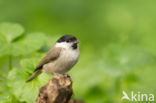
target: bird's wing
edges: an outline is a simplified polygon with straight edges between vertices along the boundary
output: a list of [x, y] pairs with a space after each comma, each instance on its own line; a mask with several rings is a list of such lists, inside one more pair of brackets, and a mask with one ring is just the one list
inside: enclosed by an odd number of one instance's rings
[[52, 47], [44, 57], [43, 57], [34, 71], [36, 71], [42, 69], [43, 65], [55, 60], [59, 57], [60, 53], [62, 48], [58, 47]]

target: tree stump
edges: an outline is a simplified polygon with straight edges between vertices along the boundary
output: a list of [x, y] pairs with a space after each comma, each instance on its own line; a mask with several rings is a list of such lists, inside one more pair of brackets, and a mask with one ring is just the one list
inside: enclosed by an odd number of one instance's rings
[[44, 86], [40, 88], [38, 98], [37, 96], [36, 103], [86, 103], [83, 101], [74, 99], [70, 99], [73, 93], [72, 86], [72, 81], [70, 77], [71, 76], [69, 76], [65, 74], [61, 74], [63, 75], [55, 76], [49, 80], [48, 84], [47, 84]]
[[37, 98], [36, 103], [68, 103], [68, 102], [70, 99], [73, 93], [72, 88], [72, 81], [70, 77], [70, 76], [64, 74], [64, 75], [55, 76], [51, 79], [49, 80], [48, 84], [47, 84], [41, 88], [40, 89], [39, 94]]

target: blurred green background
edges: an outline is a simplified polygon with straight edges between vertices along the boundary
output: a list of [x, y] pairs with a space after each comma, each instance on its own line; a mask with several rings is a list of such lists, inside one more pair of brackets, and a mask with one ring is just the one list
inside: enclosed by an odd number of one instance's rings
[[156, 95], [156, 40], [156, 0], [0, 0], [0, 103], [32, 103], [35, 101], [39, 88], [46, 83], [51, 76], [46, 74], [40, 76], [30, 83], [26, 84], [25, 81], [31, 74], [36, 65], [40, 59], [56, 41], [61, 36], [65, 34], [74, 34], [80, 41], [79, 45], [81, 54], [79, 61], [73, 69], [68, 74], [72, 76], [74, 93], [73, 98], [81, 99], [86, 101], [86, 103], [115, 103], [128, 102], [127, 100], [121, 101], [122, 91], [126, 91], [129, 95], [133, 91], [136, 93], [140, 92], [143, 93], [151, 93]]

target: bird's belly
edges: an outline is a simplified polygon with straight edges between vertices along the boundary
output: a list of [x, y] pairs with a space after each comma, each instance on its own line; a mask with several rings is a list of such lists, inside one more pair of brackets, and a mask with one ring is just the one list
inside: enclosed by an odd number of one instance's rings
[[63, 51], [60, 57], [56, 60], [44, 65], [43, 70], [44, 72], [53, 74], [54, 73], [59, 73], [60, 74], [65, 73], [71, 69], [76, 63], [79, 57], [79, 52], [75, 53], [71, 52], [67, 51], [69, 52], [65, 51]]

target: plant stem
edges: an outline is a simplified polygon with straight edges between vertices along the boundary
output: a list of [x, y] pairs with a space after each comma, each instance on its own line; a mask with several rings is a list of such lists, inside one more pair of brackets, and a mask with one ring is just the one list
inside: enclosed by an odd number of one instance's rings
[[13, 56], [9, 55], [9, 70], [13, 69], [12, 68], [12, 57]]

